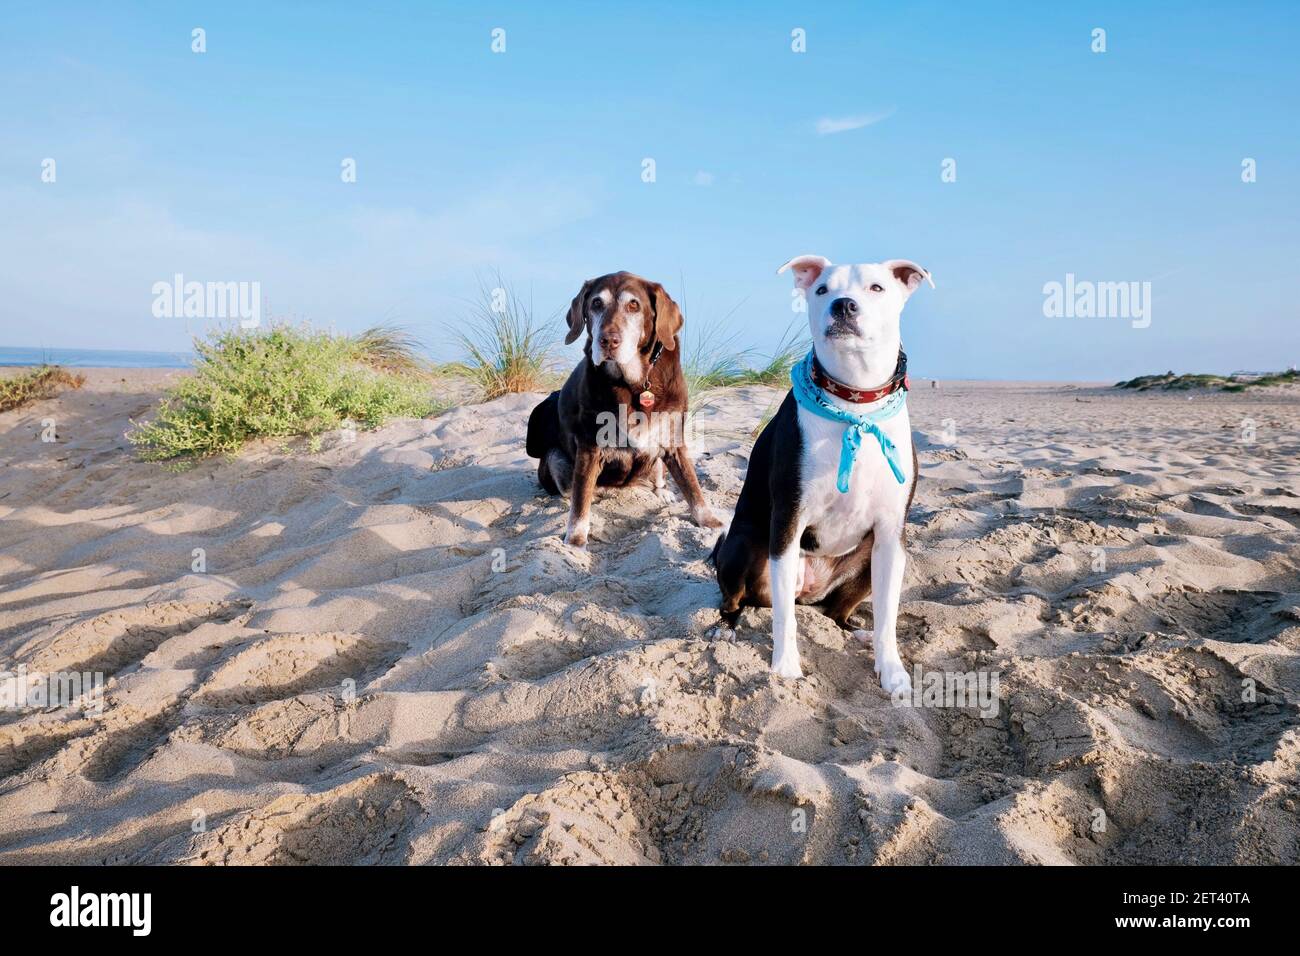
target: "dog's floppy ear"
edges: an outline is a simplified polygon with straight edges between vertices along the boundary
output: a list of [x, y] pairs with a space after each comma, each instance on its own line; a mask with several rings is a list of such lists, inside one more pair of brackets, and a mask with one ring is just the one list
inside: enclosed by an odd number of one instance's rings
[[825, 257], [814, 255], [801, 255], [790, 260], [778, 269], [777, 274], [781, 274], [788, 269], [794, 270], [795, 287], [802, 290], [808, 289], [819, 277], [824, 270], [833, 263]]
[[884, 267], [890, 270], [896, 279], [903, 284], [908, 295], [912, 292], [925, 280], [934, 288], [934, 283], [929, 271], [909, 260], [895, 259], [883, 263]]
[[590, 289], [597, 280], [591, 279], [586, 281], [579, 292], [572, 301], [568, 315], [569, 330], [564, 341], [566, 345], [574, 342], [581, 334], [586, 325], [586, 317], [585, 313], [586, 299]]
[[655, 319], [655, 338], [668, 350], [676, 350], [676, 337], [683, 327], [684, 319], [678, 306], [661, 284], [650, 282], [650, 288]]

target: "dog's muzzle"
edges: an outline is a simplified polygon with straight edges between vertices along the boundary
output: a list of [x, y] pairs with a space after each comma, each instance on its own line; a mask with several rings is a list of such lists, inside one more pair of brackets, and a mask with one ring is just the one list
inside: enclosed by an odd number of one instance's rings
[[841, 338], [861, 335], [861, 329], [857, 322], [858, 306], [857, 302], [851, 298], [841, 297], [832, 301], [829, 308], [831, 320], [824, 332], [826, 338]]
[[834, 320], [825, 328], [824, 337], [830, 339], [859, 337], [863, 334], [855, 319], [851, 319]]

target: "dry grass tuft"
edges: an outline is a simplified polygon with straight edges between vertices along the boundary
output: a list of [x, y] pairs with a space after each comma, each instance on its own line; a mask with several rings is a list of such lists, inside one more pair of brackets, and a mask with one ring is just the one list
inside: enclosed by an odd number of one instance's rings
[[45, 365], [24, 371], [11, 378], [0, 379], [0, 412], [10, 411], [52, 396], [64, 388], [78, 389], [85, 383], [85, 376], [79, 373], [71, 373], [61, 367]]
[[551, 322], [536, 320], [531, 303], [524, 303], [513, 289], [501, 282], [499, 276], [494, 287], [482, 284], [479, 297], [471, 306], [466, 331], [455, 337], [464, 354], [464, 359], [445, 366], [446, 371], [468, 378], [485, 401], [514, 393], [548, 390], [554, 384], [557, 339]]
[[403, 327], [390, 325], [375, 325], [353, 337], [357, 347], [359, 361], [378, 371], [404, 375], [428, 375], [433, 373], [432, 365], [422, 356], [422, 344], [419, 339]]

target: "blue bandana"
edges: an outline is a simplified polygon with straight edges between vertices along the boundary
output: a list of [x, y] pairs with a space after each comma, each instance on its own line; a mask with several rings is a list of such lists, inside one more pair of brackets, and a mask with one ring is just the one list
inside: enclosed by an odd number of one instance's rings
[[852, 469], [864, 437], [870, 435], [876, 438], [887, 463], [899, 483], [904, 483], [905, 477], [900, 467], [898, 450], [880, 428], [878, 424], [895, 416], [905, 406], [906, 392], [901, 389], [888, 396], [880, 407], [866, 415], [855, 415], [832, 403], [812, 380], [813, 351], [802, 360], [794, 365], [791, 371], [793, 393], [799, 405], [806, 410], [825, 419], [845, 424], [836, 486], [840, 493], [847, 493]]

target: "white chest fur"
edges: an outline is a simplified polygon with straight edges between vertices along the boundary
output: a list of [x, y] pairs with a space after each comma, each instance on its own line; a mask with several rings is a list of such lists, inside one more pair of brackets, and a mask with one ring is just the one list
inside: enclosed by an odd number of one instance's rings
[[803, 526], [815, 529], [819, 554], [825, 556], [844, 555], [858, 546], [869, 530], [881, 534], [897, 534], [903, 525], [909, 488], [913, 479], [912, 440], [908, 411], [905, 405], [900, 412], [880, 425], [881, 429], [895, 446], [904, 480], [901, 484], [893, 474], [877, 439], [871, 435], [864, 436], [851, 472], [848, 491], [841, 494], [837, 486], [840, 457], [845, 426], [799, 408], [798, 419], [802, 442], [800, 519]]

